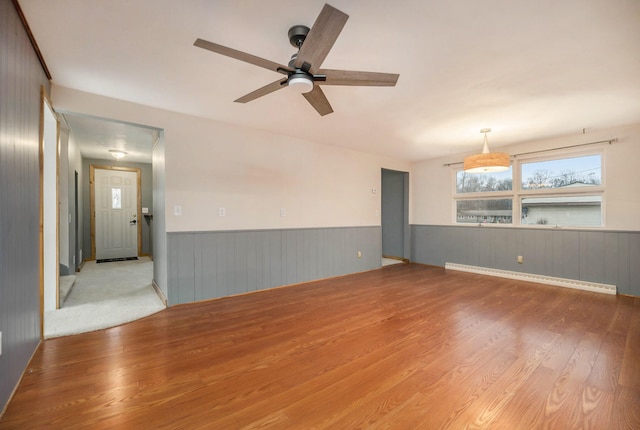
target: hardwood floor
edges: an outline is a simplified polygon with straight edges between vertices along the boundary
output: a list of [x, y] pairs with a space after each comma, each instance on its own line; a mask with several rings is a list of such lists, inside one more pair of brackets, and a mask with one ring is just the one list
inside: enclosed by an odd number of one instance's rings
[[392, 266], [371, 272], [195, 304], [176, 306], [139, 321], [103, 331], [43, 341], [0, 423], [0, 429], [150, 428], [227, 429], [244, 428], [419, 429], [640, 429], [640, 298], [605, 295], [409, 264]]

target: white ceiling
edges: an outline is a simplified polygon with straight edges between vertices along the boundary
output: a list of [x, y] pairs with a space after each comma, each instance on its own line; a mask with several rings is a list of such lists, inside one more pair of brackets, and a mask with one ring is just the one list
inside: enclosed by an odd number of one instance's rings
[[54, 84], [151, 106], [411, 161], [480, 150], [482, 139], [480, 128], [493, 128], [489, 141], [492, 149], [508, 144], [638, 122], [640, 118], [640, 0], [404, 0], [400, 1], [332, 0], [331, 4], [351, 17], [321, 67], [325, 68], [400, 73], [397, 87], [322, 87], [335, 112], [321, 118], [302, 96], [281, 90], [244, 105], [232, 102], [237, 98], [280, 78], [280, 74], [194, 47], [194, 39], [201, 38], [286, 65], [294, 50], [287, 38], [288, 28], [299, 23], [311, 27], [325, 1], [321, 0], [106, 0], [19, 0], [52, 75]]
[[85, 115], [70, 113], [61, 113], [64, 120], [71, 131], [73, 139], [79, 147], [84, 158], [91, 159], [113, 159], [110, 150], [117, 150], [127, 152], [122, 161], [144, 163], [151, 163], [153, 146], [159, 136], [159, 130], [138, 125], [112, 121]]

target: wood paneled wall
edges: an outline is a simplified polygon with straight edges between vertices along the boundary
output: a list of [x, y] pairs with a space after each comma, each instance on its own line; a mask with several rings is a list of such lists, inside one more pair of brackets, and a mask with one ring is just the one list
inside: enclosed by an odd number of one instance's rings
[[[299, 229], [168, 233], [168, 254], [169, 304], [174, 305], [297, 283], [370, 270], [381, 267], [381, 231], [379, 226], [367, 227], [319, 228]], [[357, 257], [357, 251], [362, 251], [362, 258]]]
[[10, 0], [0, 0], [0, 330], [2, 334], [2, 354], [0, 358], [0, 411], [4, 407], [40, 340], [39, 231], [40, 186], [39, 159], [41, 104], [41, 85], [49, 92], [49, 84], [16, 10]]
[[[432, 265], [443, 266], [448, 262], [571, 279], [616, 285], [618, 294], [640, 296], [640, 232], [551, 229], [542, 229], [454, 226], [412, 225], [412, 261]], [[524, 257], [524, 264], [518, 264], [516, 258], [520, 255]]]

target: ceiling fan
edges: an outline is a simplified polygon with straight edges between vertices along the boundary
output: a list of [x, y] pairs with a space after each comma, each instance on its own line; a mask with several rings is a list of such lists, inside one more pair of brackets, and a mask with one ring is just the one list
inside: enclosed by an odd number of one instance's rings
[[280, 79], [245, 95], [234, 102], [245, 103], [276, 91], [287, 86], [302, 94], [321, 116], [334, 112], [320, 85], [369, 86], [395, 86], [400, 74], [326, 69], [320, 67], [347, 21], [348, 15], [326, 3], [311, 29], [303, 25], [292, 26], [288, 33], [290, 43], [298, 49], [286, 66], [269, 60], [198, 38], [193, 44], [198, 47], [283, 74], [287, 78]]

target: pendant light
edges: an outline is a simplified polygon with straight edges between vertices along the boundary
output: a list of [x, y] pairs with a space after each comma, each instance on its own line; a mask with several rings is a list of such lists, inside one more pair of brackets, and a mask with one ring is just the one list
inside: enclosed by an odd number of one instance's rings
[[508, 153], [498, 152], [490, 152], [489, 150], [487, 138], [487, 133], [492, 130], [489, 128], [486, 128], [479, 131], [484, 134], [484, 144], [482, 153], [469, 156], [464, 158], [464, 171], [470, 173], [479, 173], [498, 172], [508, 170], [510, 166], [510, 159]]

